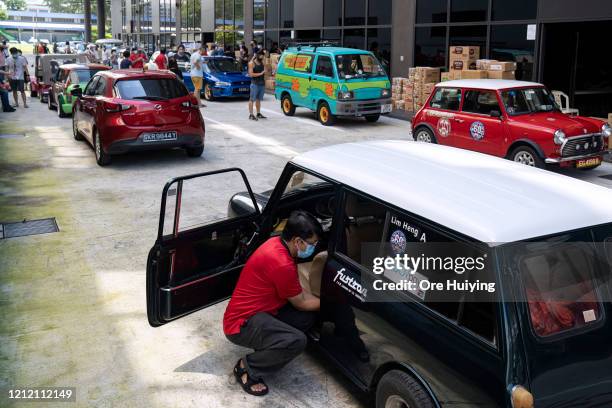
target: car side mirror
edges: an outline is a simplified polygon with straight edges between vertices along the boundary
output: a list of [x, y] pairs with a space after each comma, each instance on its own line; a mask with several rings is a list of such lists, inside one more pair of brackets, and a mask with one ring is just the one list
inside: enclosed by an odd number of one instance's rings
[[494, 110], [490, 111], [490, 116], [495, 118], [502, 119], [502, 115], [500, 111], [498, 110]]
[[83, 92], [81, 88], [79, 86], [75, 86], [71, 91], [70, 94], [78, 98], [82, 97]]

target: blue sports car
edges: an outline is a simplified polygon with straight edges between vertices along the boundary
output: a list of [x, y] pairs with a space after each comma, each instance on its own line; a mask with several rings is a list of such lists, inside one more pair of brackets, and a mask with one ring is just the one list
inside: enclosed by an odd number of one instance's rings
[[[210, 101], [216, 98], [227, 98], [239, 97], [246, 98], [249, 96], [251, 79], [243, 69], [241, 64], [231, 57], [219, 56], [203, 56], [202, 58], [204, 71], [202, 95], [205, 99]], [[189, 91], [193, 92], [194, 88], [190, 73], [186, 66], [181, 66], [184, 82]]]

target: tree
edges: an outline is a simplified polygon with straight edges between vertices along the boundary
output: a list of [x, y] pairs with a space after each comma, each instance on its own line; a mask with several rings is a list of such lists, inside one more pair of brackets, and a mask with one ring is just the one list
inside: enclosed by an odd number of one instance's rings
[[46, 5], [50, 8], [51, 12], [72, 13], [83, 13], [83, 4], [82, 0], [44, 0], [45, 5]]
[[3, 0], [8, 10], [24, 10], [26, 7], [26, 1], [24, 0]]
[[3, 4], [0, 3], [0, 21], [9, 19], [8, 18], [8, 14], [6, 9]]

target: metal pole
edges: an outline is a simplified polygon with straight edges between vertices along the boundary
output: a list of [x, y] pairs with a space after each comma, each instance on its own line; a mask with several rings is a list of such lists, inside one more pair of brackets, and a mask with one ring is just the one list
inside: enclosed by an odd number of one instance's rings
[[91, 33], [91, 0], [84, 0], [84, 14], [85, 42], [89, 44], [92, 40]]
[[106, 19], [105, 12], [105, 0], [97, 0], [97, 19], [98, 35], [98, 39], [104, 39], [105, 37], [105, 23]]

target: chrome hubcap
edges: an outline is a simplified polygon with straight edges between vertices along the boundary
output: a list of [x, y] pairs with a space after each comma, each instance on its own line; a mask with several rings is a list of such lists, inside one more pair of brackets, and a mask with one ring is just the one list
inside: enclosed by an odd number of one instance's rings
[[410, 408], [410, 405], [401, 397], [397, 395], [393, 395], [389, 397], [388, 397], [385, 404], [385, 408]]
[[525, 165], [531, 166], [535, 166], [535, 159], [531, 153], [525, 151], [521, 151], [516, 154], [514, 158], [514, 161]]
[[432, 141], [431, 137], [429, 133], [425, 131], [421, 131], [417, 133], [417, 141], [425, 142], [427, 143], [431, 143]]

